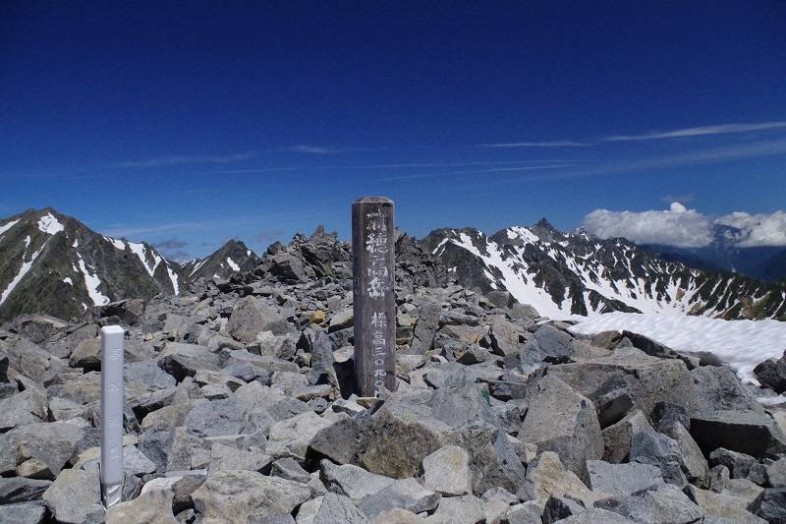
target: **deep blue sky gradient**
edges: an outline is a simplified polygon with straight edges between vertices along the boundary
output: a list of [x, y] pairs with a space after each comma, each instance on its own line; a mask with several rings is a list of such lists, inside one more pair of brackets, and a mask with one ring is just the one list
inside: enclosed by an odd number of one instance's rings
[[[490, 233], [507, 225], [533, 223], [544, 215], [560, 228], [576, 228], [592, 209], [641, 210], [666, 208], [673, 199], [713, 216], [738, 211], [769, 214], [786, 207], [786, 2], [728, 2], [715, 0], [674, 2], [7, 2], [0, 3], [0, 217], [50, 205], [106, 234], [165, 244], [170, 255], [203, 256], [234, 236], [260, 252], [273, 240], [287, 241], [298, 230], [309, 234], [319, 223], [349, 239], [350, 202], [361, 196], [380, 193], [396, 200], [398, 225], [418, 238], [439, 227], [475, 226]], [[658, 133], [688, 129], [682, 137], [657, 137]]]

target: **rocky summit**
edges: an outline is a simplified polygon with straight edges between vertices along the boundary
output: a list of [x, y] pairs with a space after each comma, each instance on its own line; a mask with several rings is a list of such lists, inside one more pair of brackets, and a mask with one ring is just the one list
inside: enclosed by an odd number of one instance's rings
[[[717, 362], [678, 352], [634, 333], [607, 332], [591, 337], [572, 335], [569, 323], [543, 318], [535, 308], [517, 302], [505, 289], [472, 290], [455, 282], [433, 254], [402, 233], [396, 237], [396, 390], [372, 399], [354, 393], [352, 285], [349, 247], [320, 229], [312, 237], [272, 246], [256, 269], [224, 279], [199, 279], [172, 295], [111, 303], [97, 309], [96, 317], [72, 323], [40, 315], [5, 322], [0, 330], [0, 521], [20, 523], [169, 523], [567, 523], [786, 523], [786, 415], [773, 391], [742, 384], [733, 371]], [[107, 323], [125, 328], [124, 501], [103, 513], [98, 472], [101, 368], [99, 328]], [[780, 389], [781, 361], [771, 361], [760, 370]], [[48, 241], [31, 239], [33, 253]], [[757, 399], [771, 396], [767, 408]]]

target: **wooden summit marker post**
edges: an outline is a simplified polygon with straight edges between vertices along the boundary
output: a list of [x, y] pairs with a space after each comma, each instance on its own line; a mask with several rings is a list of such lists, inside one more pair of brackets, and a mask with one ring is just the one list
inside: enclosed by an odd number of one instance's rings
[[355, 201], [352, 206], [352, 233], [354, 285], [353, 289], [354, 319], [354, 344], [355, 376], [359, 394], [363, 396], [378, 396], [384, 388], [392, 392], [395, 388], [395, 327], [394, 258], [394, 202], [386, 197], [366, 197]]

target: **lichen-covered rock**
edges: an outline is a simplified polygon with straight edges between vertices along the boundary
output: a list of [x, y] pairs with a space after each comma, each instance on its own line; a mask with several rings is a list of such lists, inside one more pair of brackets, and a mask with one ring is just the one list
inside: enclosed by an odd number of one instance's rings
[[276, 477], [267, 477], [257, 472], [236, 470], [221, 470], [209, 476], [203, 485], [192, 494], [195, 509], [202, 516], [204, 523], [245, 522], [255, 519], [273, 518], [282, 515], [290, 515], [294, 509], [310, 498], [310, 489], [305, 485]]

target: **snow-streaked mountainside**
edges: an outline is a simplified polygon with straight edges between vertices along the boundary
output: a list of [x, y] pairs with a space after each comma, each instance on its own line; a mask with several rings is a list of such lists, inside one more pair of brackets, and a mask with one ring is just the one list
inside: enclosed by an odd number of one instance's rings
[[106, 237], [94, 232], [75, 219], [49, 208], [36, 211], [30, 210], [0, 222], [0, 319], [8, 319], [23, 313], [45, 313], [66, 319], [79, 318], [92, 308], [125, 298], [149, 298], [161, 292], [176, 294], [180, 293], [181, 281], [177, 266], [167, 261], [151, 245]]
[[192, 261], [183, 266], [184, 276], [190, 281], [194, 281], [200, 278], [224, 280], [230, 278], [232, 274], [239, 272], [252, 271], [260, 264], [260, 258], [241, 241], [230, 240], [218, 250], [205, 258]]
[[428, 250], [442, 259], [461, 284], [483, 290], [505, 289], [519, 302], [533, 306], [543, 315], [555, 319], [567, 319], [574, 315], [589, 315], [618, 311], [636, 313], [660, 313], [669, 312], [728, 319], [786, 319], [786, 291], [784, 287], [733, 274], [707, 271], [691, 268], [682, 263], [666, 261], [623, 239], [602, 240], [584, 233], [561, 233], [543, 220], [533, 227], [513, 227], [499, 232], [490, 237], [474, 229], [442, 229], [433, 232], [422, 241]]

